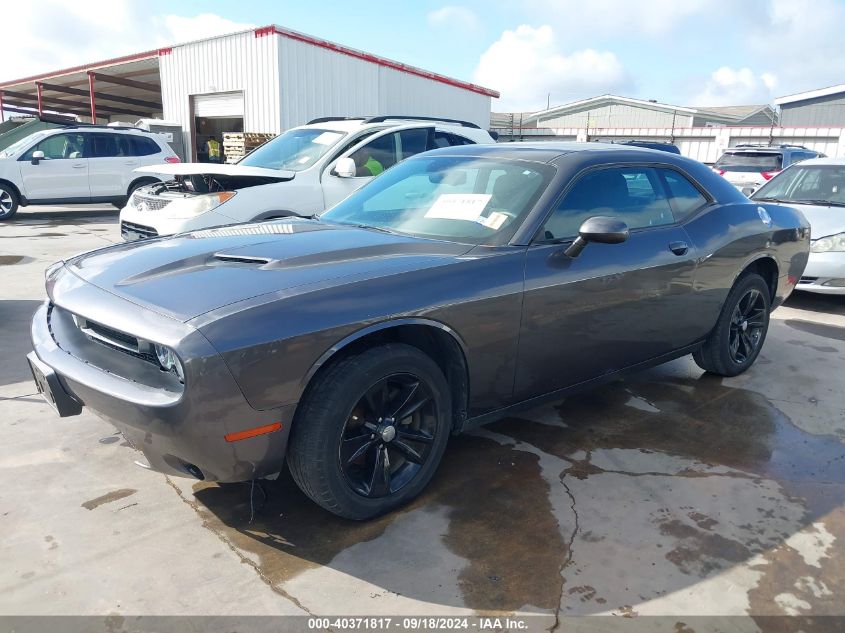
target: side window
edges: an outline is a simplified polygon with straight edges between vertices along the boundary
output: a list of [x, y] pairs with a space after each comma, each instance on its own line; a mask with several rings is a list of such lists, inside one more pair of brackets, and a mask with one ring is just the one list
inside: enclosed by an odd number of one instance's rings
[[121, 136], [128, 141], [132, 156], [147, 156], [159, 153], [161, 150], [157, 144], [152, 139], [144, 137], [131, 135]]
[[661, 169], [660, 172], [663, 177], [670, 195], [670, 201], [676, 219], [679, 221], [683, 220], [695, 211], [707, 203], [707, 198], [684, 176], [674, 170], [666, 169]]
[[396, 140], [397, 134], [394, 133], [379, 137], [368, 143], [350, 156], [356, 164], [356, 177], [369, 177], [378, 175], [396, 163]]
[[374, 130], [369, 130], [347, 142], [343, 146], [337, 153], [335, 156], [335, 158], [345, 153], [353, 147], [361, 142], [370, 136], [380, 131], [381, 130], [376, 129], [372, 129]]
[[89, 135], [91, 146], [91, 158], [102, 158], [123, 157], [132, 156], [132, 149], [127, 135], [108, 133], [95, 133]]
[[429, 136], [432, 130], [429, 128], [423, 128], [419, 129], [412, 129], [400, 131], [398, 134], [401, 148], [401, 156], [400, 160], [406, 159], [416, 154], [426, 151], [429, 147]]
[[590, 172], [580, 178], [549, 217], [541, 232], [544, 239], [557, 239], [577, 236], [581, 224], [587, 219], [594, 216], [610, 216], [619, 217], [632, 229], [670, 224], [675, 220], [662, 186], [654, 169], [646, 167], [608, 168]]
[[445, 147], [472, 144], [474, 143], [470, 140], [460, 136], [446, 132], [436, 131], [434, 135], [434, 147], [438, 148]]
[[55, 134], [43, 140], [35, 146], [28, 150], [22, 158], [25, 160], [31, 160], [32, 154], [36, 151], [43, 151], [45, 159], [57, 160], [58, 159], [76, 159], [86, 157], [85, 148], [85, 137], [81, 134], [71, 134]]

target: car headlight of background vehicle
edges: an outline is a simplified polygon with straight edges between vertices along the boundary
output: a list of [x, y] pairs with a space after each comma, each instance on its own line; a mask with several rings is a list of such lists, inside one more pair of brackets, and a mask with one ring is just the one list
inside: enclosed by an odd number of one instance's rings
[[200, 215], [209, 211], [221, 205], [235, 196], [237, 192], [231, 191], [225, 191], [199, 195], [192, 199], [193, 205], [183, 211], [190, 215]]
[[812, 241], [810, 250], [814, 253], [833, 252], [845, 252], [845, 232], [817, 239]]
[[155, 354], [161, 368], [165, 371], [176, 373], [180, 381], [184, 383], [184, 371], [180, 361], [173, 350], [163, 345], [154, 344]]

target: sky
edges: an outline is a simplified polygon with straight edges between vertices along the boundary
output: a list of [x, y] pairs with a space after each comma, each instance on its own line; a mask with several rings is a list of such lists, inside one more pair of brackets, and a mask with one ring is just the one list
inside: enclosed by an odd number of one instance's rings
[[272, 23], [497, 90], [502, 98], [493, 100], [492, 111], [532, 111], [606, 93], [689, 106], [765, 104], [780, 96], [845, 82], [845, 41], [840, 33], [845, 20], [845, 0], [639, 0], [401, 1], [392, 3], [266, 0], [243, 2], [137, 0], [75, 1], [31, 0], [4, 5], [3, 47], [0, 53], [0, 81], [8, 80], [199, 38]]

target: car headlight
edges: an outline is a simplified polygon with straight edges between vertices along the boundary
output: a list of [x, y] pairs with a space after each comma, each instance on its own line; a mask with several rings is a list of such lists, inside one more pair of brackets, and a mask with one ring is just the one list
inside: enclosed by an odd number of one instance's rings
[[814, 253], [833, 252], [845, 252], [845, 232], [817, 239], [812, 241], [810, 250]]
[[199, 215], [207, 212], [221, 205], [236, 195], [235, 191], [225, 191], [199, 195], [192, 199], [194, 204], [188, 209], [184, 210], [191, 215]]
[[163, 345], [154, 344], [154, 348], [157, 359], [162, 370], [169, 372], [174, 372], [178, 377], [181, 382], [184, 382], [184, 372], [181, 363], [173, 350]]

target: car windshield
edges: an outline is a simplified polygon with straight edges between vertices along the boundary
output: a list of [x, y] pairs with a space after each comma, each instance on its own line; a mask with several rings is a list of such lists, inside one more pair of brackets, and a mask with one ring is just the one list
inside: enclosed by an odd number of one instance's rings
[[766, 152], [743, 151], [739, 152], [725, 152], [718, 160], [715, 164], [716, 168], [728, 171], [753, 172], [762, 172], [777, 171], [782, 169], [783, 159], [782, 155], [778, 152]]
[[310, 167], [343, 138], [347, 134], [337, 131], [312, 128], [290, 130], [261, 146], [241, 160], [238, 164], [245, 166], [258, 167], [281, 170], [301, 171]]
[[515, 232], [530, 209], [548, 184], [554, 172], [550, 165], [521, 161], [509, 161], [486, 158], [443, 156], [422, 156], [398, 164], [320, 216], [321, 220], [339, 223], [364, 226], [418, 237], [473, 244], [504, 244]]
[[814, 204], [828, 204], [834, 206], [845, 206], [845, 165], [808, 165], [804, 164], [792, 167], [767, 183], [752, 195], [753, 200], [774, 200], [786, 202]]
[[46, 134], [45, 132], [36, 132], [21, 139], [5, 148], [0, 154], [0, 158], [6, 158], [15, 155], [18, 151], [32, 143], [36, 142]]

